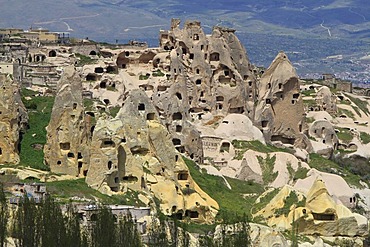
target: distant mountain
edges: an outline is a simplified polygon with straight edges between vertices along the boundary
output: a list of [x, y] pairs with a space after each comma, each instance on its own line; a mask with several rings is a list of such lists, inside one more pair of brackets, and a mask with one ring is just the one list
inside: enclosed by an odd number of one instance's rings
[[235, 28], [241, 32], [255, 33], [288, 34], [292, 35], [332, 37], [370, 38], [370, 2], [366, 0], [318, 0], [314, 1], [308, 0], [291, 0], [281, 1], [275, 0], [259, 2], [254, 0], [211, 0], [207, 1], [191, 0], [164, 0], [160, 1], [138, 0], [134, 1], [128, 0], [68, 0], [62, 1], [58, 0], [47, 2], [40, 0], [19, 1], [13, 0], [0, 0], [3, 11], [0, 16], [0, 27], [20, 26], [24, 28], [41, 26], [52, 30], [65, 31], [72, 31], [75, 36], [89, 36], [93, 39], [108, 41], [118, 39], [123, 40], [133, 38], [143, 38], [156, 39], [158, 29], [168, 27], [170, 18], [175, 17], [183, 19], [199, 19], [206, 26], [223, 25]]
[[[126, 42], [131, 39], [146, 41], [154, 47], [158, 44], [158, 29], [169, 29], [170, 18], [200, 20], [206, 32], [211, 32], [212, 25], [220, 25], [235, 28], [249, 52], [252, 61], [260, 65], [267, 66], [280, 48], [293, 53], [292, 61], [302, 64], [313, 59], [319, 60], [331, 55], [343, 54], [350, 56], [356, 52], [361, 57], [367, 54], [370, 37], [370, 0], [287, 0], [283, 1], [275, 0], [266, 1], [244, 0], [210, 0], [206, 1], [192, 0], [163, 0], [159, 1], [145, 0], [55, 0], [51, 1], [37, 0], [22, 1], [12, 0], [0, 0], [0, 4], [2, 11], [0, 17], [0, 27], [19, 27], [23, 28], [38, 27], [48, 28], [53, 31], [69, 31], [74, 37], [88, 37], [93, 40], [109, 42]], [[297, 67], [303, 73], [304, 68]], [[332, 64], [328, 68], [333, 69]]]

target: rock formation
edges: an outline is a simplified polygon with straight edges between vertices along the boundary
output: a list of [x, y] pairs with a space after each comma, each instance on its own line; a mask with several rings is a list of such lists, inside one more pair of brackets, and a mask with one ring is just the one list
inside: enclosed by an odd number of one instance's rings
[[129, 190], [140, 191], [146, 195], [152, 195], [159, 200], [162, 213], [169, 215], [176, 215], [180, 218], [187, 216], [193, 219], [203, 221], [213, 221], [218, 204], [201, 190], [192, 179], [186, 166], [181, 156], [173, 146], [173, 141], [166, 129], [160, 122], [159, 114], [143, 90], [131, 90], [128, 95], [117, 117], [113, 119], [99, 119], [95, 128], [91, 146], [90, 167], [85, 181], [92, 187], [106, 193], [123, 193]]
[[160, 38], [160, 46], [170, 55], [161, 57], [157, 55], [154, 59], [153, 65], [169, 71], [170, 75], [169, 80], [165, 82], [163, 86], [157, 88], [157, 93], [153, 95], [153, 100], [161, 116], [168, 126], [169, 131], [176, 138], [181, 140], [181, 144], [187, 153], [196, 160], [202, 160], [201, 143], [199, 136], [190, 122], [197, 121], [209, 112], [213, 114], [242, 113], [252, 118], [255, 92], [255, 78], [252, 72], [252, 67], [249, 61], [244, 48], [234, 34], [235, 30], [215, 26], [210, 36], [205, 35], [198, 21], [187, 21], [181, 30], [179, 26], [179, 20], [173, 19], [170, 31], [161, 31]]
[[19, 150], [20, 134], [21, 130], [25, 128], [28, 121], [28, 117], [24, 106], [21, 100], [19, 89], [18, 85], [13, 83], [12, 79], [8, 75], [4, 74], [0, 74], [0, 124], [0, 164], [15, 164], [19, 163]]
[[329, 113], [336, 113], [337, 110], [336, 101], [337, 96], [332, 94], [329, 88], [325, 86], [322, 86], [317, 92], [316, 97], [315, 99], [320, 111], [326, 111]]
[[333, 125], [327, 120], [323, 119], [321, 120], [317, 120], [315, 121], [310, 125], [309, 132], [310, 137], [313, 137], [316, 141], [311, 140], [311, 142], [314, 152], [322, 155], [328, 158], [330, 158], [333, 153], [333, 151], [337, 149], [338, 147], [339, 141], [334, 128]]
[[300, 92], [299, 82], [298, 77], [294, 68], [287, 57], [286, 53], [280, 52], [269, 67], [264, 73], [259, 81], [258, 90], [258, 102], [255, 115], [255, 124], [262, 129], [266, 140], [273, 142], [280, 142], [284, 144], [292, 145], [310, 150], [310, 145], [305, 135], [303, 134], [306, 128], [305, 119], [305, 115], [302, 98]]
[[[297, 223], [299, 233], [305, 235], [338, 236], [364, 236], [368, 234], [368, 226], [367, 219], [363, 216], [356, 213], [352, 213], [349, 209], [342, 204], [337, 202], [329, 195], [324, 182], [320, 180], [316, 180], [305, 196], [293, 191], [291, 187], [287, 186], [283, 187], [279, 193], [261, 210], [255, 215], [260, 215], [265, 218], [269, 226], [274, 226], [285, 229], [291, 229], [293, 220]], [[288, 197], [292, 198], [293, 193], [298, 200], [287, 206]], [[289, 211], [283, 211], [286, 213], [278, 213], [280, 209], [284, 209]]]
[[358, 198], [355, 197], [355, 193], [352, 189], [342, 177], [338, 175], [329, 173], [321, 172], [313, 168], [307, 172], [307, 177], [302, 179], [298, 179], [295, 185], [294, 184], [294, 189], [299, 191], [305, 194], [307, 194], [312, 187], [316, 180], [320, 180], [324, 182], [326, 187], [329, 194], [333, 198], [336, 203], [341, 203], [349, 208], [354, 208], [357, 202], [356, 201]]
[[51, 171], [58, 173], [62, 173], [75, 176], [86, 176], [89, 163], [89, 141], [90, 131], [88, 118], [85, 115], [82, 98], [82, 88], [81, 79], [75, 71], [73, 66], [66, 67], [61, 81], [58, 87], [57, 94], [52, 111], [50, 123], [47, 127], [47, 142], [44, 147], [45, 159], [45, 163], [50, 167]]

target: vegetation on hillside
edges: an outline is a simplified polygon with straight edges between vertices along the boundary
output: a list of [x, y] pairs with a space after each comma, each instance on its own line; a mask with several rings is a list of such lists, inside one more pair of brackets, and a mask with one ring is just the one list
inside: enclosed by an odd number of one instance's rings
[[20, 165], [25, 166], [29, 166], [33, 168], [44, 170], [50, 170], [44, 163], [44, 158], [43, 147], [46, 143], [46, 127], [49, 123], [51, 115], [52, 108], [54, 103], [54, 97], [48, 96], [38, 96], [39, 93], [31, 90], [26, 89], [22, 89], [22, 100], [24, 104], [27, 109], [29, 118], [28, 129], [22, 135], [20, 146]]
[[78, 53], [75, 54], [75, 55], [78, 59], [77, 67], [81, 67], [85, 65], [96, 63], [97, 60], [96, 59], [92, 59], [91, 57]]
[[252, 181], [243, 181], [230, 178], [226, 178], [232, 189], [229, 189], [226, 185], [224, 180], [220, 177], [201, 172], [195, 163], [191, 160], [184, 158], [192, 177], [201, 188], [209, 195], [218, 202], [220, 209], [218, 217], [219, 219], [228, 218], [232, 222], [238, 222], [241, 212], [246, 212], [246, 217], [251, 218], [250, 210], [252, 207], [258, 195], [262, 193], [264, 190], [262, 186]]
[[[368, 116], [370, 113], [368, 107], [368, 102], [366, 101], [364, 101], [360, 99], [349, 95], [350, 94], [345, 94], [353, 103], [357, 105], [357, 107], [361, 109], [361, 111], [362, 111]], [[361, 116], [361, 114], [358, 115]]]
[[[24, 195], [23, 199], [17, 208], [13, 209], [12, 215], [15, 215], [9, 224], [10, 233], [4, 229], [0, 229], [0, 234], [13, 237], [17, 246], [22, 247], [56, 247], [65, 246], [88, 247], [118, 246], [141, 247], [141, 238], [138, 232], [136, 225], [130, 216], [122, 216], [115, 217], [110, 209], [101, 205], [95, 209], [93, 222], [88, 223], [84, 226], [80, 221], [80, 216], [76, 209], [70, 204], [67, 206], [67, 210], [64, 214], [59, 204], [51, 197], [47, 197], [38, 204], [33, 200]], [[0, 214], [0, 223], [2, 219]]]
[[353, 136], [350, 130], [346, 128], [342, 128], [338, 127], [336, 129], [340, 132], [337, 132], [337, 136], [339, 140], [343, 141], [344, 143], [348, 143], [352, 141], [353, 137]]
[[309, 157], [310, 159], [309, 163], [308, 163], [311, 168], [314, 168], [320, 171], [337, 174], [338, 175], [342, 177], [349, 185], [354, 186], [359, 188], [363, 188], [363, 185], [360, 184], [361, 178], [360, 176], [355, 173], [353, 173], [351, 168], [345, 165], [341, 165], [331, 160], [325, 158], [320, 155], [315, 153], [311, 153]]
[[94, 201], [99, 200], [100, 203], [111, 204], [116, 204], [138, 206], [145, 206], [143, 202], [138, 199], [139, 192], [134, 191], [130, 190], [126, 193], [122, 195], [114, 195], [110, 196], [103, 194], [87, 185], [84, 178], [79, 179], [56, 181], [46, 183], [48, 191], [49, 192], [59, 199], [59, 201], [63, 203], [67, 203], [73, 198], [84, 200], [89, 200]]

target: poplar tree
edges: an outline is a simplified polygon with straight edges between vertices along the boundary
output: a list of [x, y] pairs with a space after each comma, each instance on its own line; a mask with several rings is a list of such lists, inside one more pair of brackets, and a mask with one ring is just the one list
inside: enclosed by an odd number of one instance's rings
[[14, 211], [14, 216], [12, 228], [12, 234], [15, 239], [15, 243], [17, 247], [40, 247], [40, 234], [38, 226], [40, 216], [35, 203], [33, 199], [29, 199], [26, 194], [24, 194], [15, 212]]
[[6, 243], [6, 239], [8, 232], [7, 233], [7, 228], [9, 216], [8, 206], [6, 197], [4, 191], [3, 184], [0, 184], [0, 246], [3, 247], [4, 247]]
[[91, 246], [94, 247], [105, 247], [110, 246], [112, 247], [116, 246], [117, 238], [116, 223], [115, 225], [116, 220], [114, 216], [109, 208], [104, 206], [101, 206], [98, 210], [96, 220], [95, 222], [92, 222], [91, 231]]

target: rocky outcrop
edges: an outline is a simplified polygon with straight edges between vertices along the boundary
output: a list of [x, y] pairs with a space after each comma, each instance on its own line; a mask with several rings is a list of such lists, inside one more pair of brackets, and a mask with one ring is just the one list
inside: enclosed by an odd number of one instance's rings
[[277, 142], [281, 142], [282, 144], [293, 145], [301, 148], [310, 149], [310, 145], [307, 138], [303, 133], [307, 129], [305, 121], [305, 115], [302, 97], [300, 93], [299, 81], [295, 70], [285, 53], [280, 52], [269, 67], [262, 76], [259, 82], [258, 89], [258, 102], [254, 121], [256, 125], [262, 129], [265, 137], [266, 141]]
[[159, 116], [154, 106], [143, 90], [131, 90], [128, 95], [117, 117], [113, 119], [99, 119], [96, 125], [91, 145], [90, 167], [85, 181], [92, 187], [106, 193], [124, 193], [130, 190], [140, 192], [150, 199], [154, 197], [158, 199], [162, 212], [167, 215], [175, 215], [180, 218], [187, 216], [197, 221], [212, 221], [218, 208], [218, 204], [198, 187], [191, 177], [182, 157], [173, 146], [173, 141], [165, 127], [160, 122]]
[[337, 96], [332, 94], [329, 88], [325, 86], [322, 86], [317, 92], [316, 97], [315, 99], [320, 111], [326, 111], [331, 114], [336, 113], [337, 110], [336, 101]]
[[44, 147], [45, 162], [50, 168], [52, 172], [58, 173], [62, 173], [74, 176], [86, 176], [89, 163], [89, 144], [90, 138], [89, 117], [85, 116], [82, 98], [82, 86], [81, 79], [75, 71], [73, 67], [66, 67], [64, 73], [60, 82], [52, 111], [50, 123], [47, 127], [47, 142]]
[[309, 132], [310, 137], [314, 138], [315, 140], [311, 140], [311, 142], [314, 152], [322, 155], [328, 158], [330, 158], [334, 151], [338, 148], [339, 142], [336, 132], [333, 126], [328, 120], [322, 119], [321, 120], [317, 120], [315, 121], [310, 125]]
[[316, 180], [320, 180], [324, 182], [326, 187], [329, 194], [333, 198], [336, 203], [341, 203], [349, 208], [354, 208], [357, 204], [358, 198], [355, 197], [355, 193], [352, 189], [342, 177], [338, 175], [329, 173], [321, 172], [313, 168], [307, 172], [307, 177], [302, 179], [298, 179], [294, 186], [294, 189], [299, 191], [305, 194], [311, 189]]
[[[170, 31], [160, 31], [160, 45], [163, 50], [169, 52], [168, 56], [156, 56], [153, 65], [168, 71], [170, 78], [157, 88], [158, 93], [153, 94], [153, 102], [159, 110], [160, 115], [174, 138], [180, 139], [185, 152], [195, 159], [201, 161], [203, 155], [199, 135], [190, 123], [200, 121], [205, 114], [210, 112], [215, 115], [220, 114], [236, 113], [245, 114], [252, 118], [254, 111], [253, 107], [256, 87], [254, 74], [244, 48], [235, 35], [235, 30], [215, 26], [211, 35], [206, 35], [203, 31], [199, 21], [187, 21], [182, 30], [179, 26], [180, 20], [173, 19]], [[183, 116], [173, 119], [173, 115], [177, 116], [179, 113]], [[187, 135], [192, 132], [190, 139]]]
[[215, 135], [222, 138], [230, 141], [237, 140], [241, 140], [248, 141], [257, 140], [263, 143], [265, 142], [264, 138], [261, 132], [258, 128], [254, 126], [251, 120], [246, 116], [242, 114], [230, 114], [226, 116], [215, 130]]
[[[277, 195], [261, 210], [256, 215], [262, 215], [266, 220], [268, 225], [284, 229], [292, 229], [292, 222], [296, 222], [299, 234], [308, 235], [335, 236], [364, 236], [368, 234], [368, 228], [367, 219], [363, 216], [356, 213], [352, 213], [349, 209], [342, 204], [337, 202], [331, 197], [326, 188], [324, 182], [320, 180], [316, 180], [309, 191], [304, 195], [294, 191], [288, 186], [283, 187]], [[295, 196], [296, 200], [293, 200]]]
[[19, 156], [20, 134], [21, 130], [25, 128], [28, 121], [28, 117], [24, 106], [21, 100], [18, 84], [13, 84], [13, 80], [5, 74], [0, 74], [0, 131], [0, 164], [15, 164], [19, 163]]

